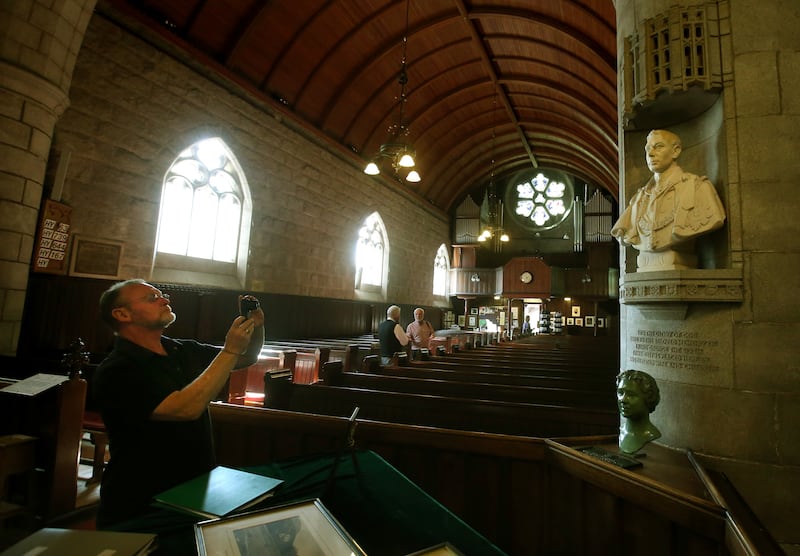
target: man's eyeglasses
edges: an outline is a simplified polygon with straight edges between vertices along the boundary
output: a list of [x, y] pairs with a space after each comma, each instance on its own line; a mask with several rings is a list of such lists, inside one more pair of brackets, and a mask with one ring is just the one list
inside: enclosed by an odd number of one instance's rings
[[158, 293], [152, 293], [146, 296], [131, 300], [129, 303], [131, 303], [140, 301], [148, 303], [153, 303], [158, 301], [162, 299], [169, 301], [170, 299], [170, 295], [166, 293], [156, 292]]

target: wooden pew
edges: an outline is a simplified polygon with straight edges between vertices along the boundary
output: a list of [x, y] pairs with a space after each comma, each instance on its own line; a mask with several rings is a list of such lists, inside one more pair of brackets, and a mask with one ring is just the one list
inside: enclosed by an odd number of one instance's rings
[[576, 366], [591, 368], [620, 367], [617, 355], [608, 356], [592, 353], [562, 353], [546, 351], [523, 350], [513, 353], [498, 352], [488, 346], [472, 352], [459, 352], [445, 358], [446, 360], [459, 361], [491, 360], [501, 364], [507, 364], [514, 365], [518, 364], [535, 363], [557, 367]]
[[497, 382], [463, 381], [448, 380], [447, 377], [425, 378], [418, 378], [381, 374], [337, 372], [337, 366], [325, 366], [321, 378], [321, 384], [384, 391], [436, 395], [452, 397], [554, 405], [561, 405], [612, 410], [616, 408], [615, 392], [613, 383], [609, 383], [607, 388], [588, 389], [578, 381], [570, 381], [567, 385], [555, 383], [537, 386], [525, 385], [509, 385]]
[[231, 403], [259, 406], [263, 406], [264, 392], [264, 376], [268, 371], [278, 369], [289, 369], [294, 372], [297, 354], [295, 350], [276, 351], [263, 349], [257, 363], [244, 368], [234, 370], [230, 374], [227, 386], [224, 390], [225, 396], [218, 399], [222, 401], [227, 401]]
[[369, 420], [410, 424], [524, 436], [567, 436], [614, 433], [618, 430], [619, 419], [617, 411], [566, 406], [438, 396], [365, 389], [291, 383], [287, 380], [266, 379], [265, 388], [265, 407], [308, 413], [338, 416], [350, 415], [356, 406], [360, 407], [360, 416]]
[[[417, 367], [430, 370], [489, 373], [548, 376], [560, 376], [577, 378], [589, 381], [598, 380], [605, 381], [616, 376], [618, 370], [614, 368], [587, 368], [579, 366], [554, 366], [531, 363], [524, 365], [494, 363], [488, 360], [458, 361], [442, 358], [435, 358], [428, 361], [415, 361], [410, 363], [409, 367]], [[383, 366], [383, 372], [391, 375], [398, 366], [391, 365]]]
[[587, 381], [576, 377], [541, 374], [512, 374], [472, 371], [449, 371], [427, 368], [414, 365], [410, 365], [406, 367], [394, 367], [387, 369], [379, 369], [373, 373], [363, 373], [402, 378], [445, 381], [449, 383], [484, 384], [508, 387], [521, 387], [570, 390], [595, 392], [612, 396], [616, 389], [614, 380], [610, 377], [605, 380]]
[[448, 329], [435, 331], [430, 341], [431, 352], [438, 353], [440, 348], [447, 354], [452, 354], [462, 349], [466, 349], [470, 347], [468, 341], [471, 337], [459, 330]]
[[445, 380], [484, 382], [513, 385], [536, 385], [546, 387], [562, 387], [569, 388], [603, 390], [610, 389], [615, 390], [615, 381], [616, 371], [583, 371], [575, 369], [566, 371], [547, 369], [521, 369], [514, 367], [498, 367], [490, 365], [472, 366], [434, 361], [416, 361], [404, 366], [390, 365], [376, 369], [375, 374], [424, 378], [437, 378]]
[[[373, 348], [372, 343], [360, 339], [356, 340], [349, 338], [339, 339], [283, 340], [278, 341], [272, 340], [264, 344], [265, 349], [282, 350], [293, 350], [300, 354], [301, 365], [305, 365], [306, 360], [313, 359], [317, 363], [317, 358], [321, 357], [320, 365], [328, 360], [341, 360], [345, 368], [349, 370], [358, 368], [364, 356], [370, 354]], [[313, 358], [305, 354], [313, 354]], [[322, 353], [317, 354], [318, 348]], [[327, 359], [323, 358], [327, 354]], [[318, 375], [319, 368], [316, 369]]]
[[[614, 436], [555, 439], [532, 438], [376, 422], [359, 418], [355, 436], [357, 448], [373, 450], [406, 476], [508, 554], [636, 554], [706, 556], [729, 554], [774, 554], [749, 541], [759, 535], [731, 535], [730, 530], [748, 526], [747, 520], [736, 519], [736, 507], [726, 508], [715, 502], [691, 470], [683, 453], [652, 444], [642, 469], [624, 470], [579, 453], [571, 447], [616, 441]], [[340, 448], [342, 436], [348, 425], [348, 417], [336, 417], [214, 403], [210, 405], [218, 462], [223, 465], [250, 466], [334, 451]]]

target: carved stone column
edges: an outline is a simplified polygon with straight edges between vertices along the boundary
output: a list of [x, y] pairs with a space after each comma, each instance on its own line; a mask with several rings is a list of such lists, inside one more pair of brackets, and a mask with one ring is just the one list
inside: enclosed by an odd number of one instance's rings
[[0, 23], [0, 166], [0, 293], [0, 355], [14, 355], [17, 349], [28, 276], [42, 198], [45, 188], [45, 178], [54, 126], [68, 104], [68, 93], [75, 61], [96, 0], [77, 0], [72, 2], [12, 2], [10, 11], [4, 11]]

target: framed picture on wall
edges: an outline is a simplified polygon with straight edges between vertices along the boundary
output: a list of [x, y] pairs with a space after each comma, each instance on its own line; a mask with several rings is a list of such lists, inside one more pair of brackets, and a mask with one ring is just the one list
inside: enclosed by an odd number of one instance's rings
[[464, 327], [466, 322], [465, 315], [458, 315], [458, 319], [457, 322], [459, 326], [463, 328]]
[[477, 326], [477, 317], [473, 315], [470, 315], [469, 318], [468, 323], [468, 327], [469, 327], [473, 328]]
[[572, 309], [572, 316], [575, 317], [580, 317], [581, 313], [580, 306], [573, 306]]
[[123, 242], [74, 235], [73, 241], [69, 272], [70, 276], [112, 279], [120, 278], [120, 266], [123, 249]]
[[600, 328], [604, 328], [605, 326], [605, 318], [597, 318], [597, 327]]
[[477, 315], [479, 311], [478, 308], [471, 308], [470, 310], [470, 314], [473, 315]]
[[576, 320], [572, 317], [567, 317], [567, 325], [570, 326], [574, 325], [574, 320]]
[[582, 318], [578, 317], [580, 318], [575, 318], [575, 323], [574, 321], [575, 326], [583, 326], [583, 318]]
[[593, 316], [586, 316], [584, 320], [584, 326], [589, 327], [594, 327], [595, 323], [595, 317]]

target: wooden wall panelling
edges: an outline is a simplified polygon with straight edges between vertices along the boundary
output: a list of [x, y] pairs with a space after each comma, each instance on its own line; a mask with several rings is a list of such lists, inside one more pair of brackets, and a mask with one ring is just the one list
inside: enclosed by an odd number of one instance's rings
[[18, 355], [32, 358], [60, 360], [61, 355], [78, 336], [82, 337], [89, 351], [106, 351], [114, 339], [111, 332], [100, 320], [98, 312], [98, 303], [101, 293], [113, 282], [109, 281], [38, 274], [30, 274], [18, 349]]
[[[62, 354], [78, 336], [84, 339], [87, 351], [94, 354], [106, 354], [113, 345], [113, 335], [109, 327], [99, 318], [98, 305], [100, 296], [114, 281], [51, 275], [31, 274], [29, 282], [18, 350], [18, 357], [59, 361]], [[266, 315], [265, 331], [267, 339], [326, 338], [358, 336], [373, 333], [385, 318], [385, 310], [391, 303], [378, 304], [353, 300], [326, 299], [253, 292], [260, 299]], [[191, 338], [218, 345], [223, 343], [226, 332], [237, 315], [238, 291], [204, 288], [191, 286], [154, 283], [156, 287], [169, 294], [177, 318], [166, 334], [178, 338]], [[433, 307], [425, 307], [427, 319], [437, 328], [442, 325], [442, 309]], [[403, 326], [412, 321], [415, 305], [401, 305]]]
[[[622, 542], [618, 549], [622, 554], [648, 554], [648, 556], [669, 556], [686, 553], [679, 551], [675, 552], [676, 547], [673, 543], [671, 522], [662, 515], [656, 514], [648, 508], [644, 508], [621, 498], [619, 516], [616, 522], [619, 529]], [[591, 508], [586, 508], [587, 513]]]
[[588, 509], [591, 513], [583, 516], [583, 527], [582, 536], [591, 546], [614, 547], [620, 547], [624, 545], [618, 524], [620, 517], [620, 509], [621, 503], [618, 498], [605, 491], [587, 483], [583, 483], [581, 495], [582, 495], [580, 507]]
[[[549, 466], [544, 472], [546, 476], [545, 496], [542, 504], [547, 508], [547, 512], [542, 523], [544, 546], [548, 547], [553, 554], [585, 554], [583, 534], [584, 528], [583, 521], [584, 513], [580, 502], [582, 498], [582, 491], [580, 483], [572, 479], [569, 474], [560, 469]], [[599, 550], [596, 554], [601, 554], [603, 550]]]

